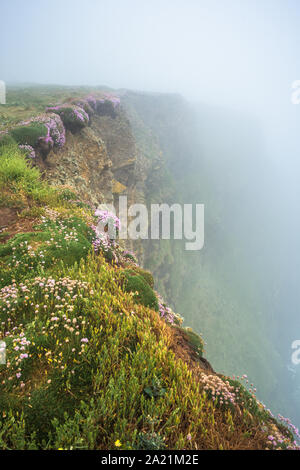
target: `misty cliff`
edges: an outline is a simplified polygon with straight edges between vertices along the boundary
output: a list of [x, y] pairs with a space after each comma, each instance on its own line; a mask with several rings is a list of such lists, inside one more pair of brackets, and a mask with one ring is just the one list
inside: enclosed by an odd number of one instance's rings
[[[262, 313], [265, 306], [260, 295], [261, 277], [246, 255], [246, 245], [255, 259], [256, 245], [252, 238], [240, 243], [240, 236], [249, 230], [249, 220], [241, 213], [253, 210], [248, 204], [245, 172], [262, 171], [259, 155], [261, 140], [255, 123], [233, 116], [226, 128], [223, 116], [218, 114], [222, 134], [213, 127], [217, 118], [202, 107], [194, 110], [181, 96], [138, 93], [123, 90], [115, 94], [99, 92], [87, 96], [85, 92], [66, 90], [62, 95], [43, 98], [37, 106], [34, 94], [24, 108], [21, 125], [15, 117], [13, 105], [0, 135], [2, 191], [0, 213], [1, 308], [2, 336], [7, 342], [7, 351], [13, 350], [8, 369], [1, 369], [2, 376], [0, 405], [3, 412], [2, 429], [7, 431], [1, 442], [3, 448], [112, 448], [135, 449], [272, 448], [278, 439], [280, 448], [290, 448], [293, 437], [288, 423], [279, 424], [257, 399], [252, 381], [259, 386], [258, 397], [279, 409], [283, 406], [274, 361], [281, 362], [264, 335], [268, 325], [268, 317]], [[111, 216], [104, 211], [94, 212], [100, 204], [118, 204], [119, 195], [128, 196], [128, 203], [205, 203], [205, 246], [200, 252], [186, 252], [182, 240], [126, 240], [120, 244], [99, 236], [94, 227], [99, 220], [107, 222]], [[239, 152], [244, 142], [231, 146], [230, 131], [239, 135], [242, 126], [253, 126], [253, 140], [246, 149], [254, 157], [253, 165], [246, 168]], [[229, 162], [237, 162], [235, 175], [229, 171]], [[47, 113], [40, 112], [47, 100]], [[242, 228], [236, 225], [236, 219], [242, 220]], [[205, 349], [200, 333], [205, 336]], [[112, 221], [118, 227], [118, 217]]]

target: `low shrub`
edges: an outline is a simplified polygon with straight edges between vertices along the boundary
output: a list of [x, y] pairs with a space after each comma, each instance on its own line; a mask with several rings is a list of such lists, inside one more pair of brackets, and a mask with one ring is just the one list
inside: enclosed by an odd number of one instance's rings
[[38, 149], [44, 157], [48, 154], [51, 149], [55, 146], [61, 148], [65, 142], [65, 130], [60, 116], [54, 113], [50, 114], [43, 114], [35, 117], [27, 121], [24, 121], [20, 123], [15, 127], [9, 131], [11, 138], [17, 142], [22, 150], [25, 150], [30, 158], [35, 158], [35, 153], [34, 149]]
[[47, 129], [47, 135], [43, 142], [48, 143], [53, 146], [60, 148], [65, 144], [65, 129], [62, 121], [59, 115], [55, 113], [46, 113], [30, 120], [33, 122], [37, 122], [44, 123]]
[[84, 101], [88, 102], [89, 106], [99, 114], [102, 115], [112, 115], [112, 117], [116, 117], [116, 110], [120, 105], [120, 98], [114, 95], [106, 93], [101, 96], [90, 95], [85, 98]]
[[66, 188], [62, 190], [61, 190], [59, 195], [59, 199], [62, 200], [68, 201], [72, 200], [76, 200], [77, 196], [76, 193], [67, 188]]
[[93, 95], [88, 95], [85, 99], [91, 108], [95, 111], [96, 111], [97, 100], [95, 96]]
[[136, 451], [137, 450], [165, 450], [166, 448], [165, 441], [163, 437], [157, 433], [155, 432], [142, 432], [138, 434], [137, 438], [137, 442], [135, 446]]
[[118, 108], [120, 104], [120, 100], [118, 97], [111, 95], [106, 94], [103, 98], [98, 98], [96, 101], [96, 111], [98, 115], [103, 116], [109, 116], [113, 118], [115, 118], [117, 114], [117, 108]]
[[10, 134], [15, 141], [20, 145], [29, 145], [32, 147], [36, 147], [40, 138], [47, 136], [47, 127], [42, 123], [32, 122], [31, 124], [18, 126], [10, 130]]

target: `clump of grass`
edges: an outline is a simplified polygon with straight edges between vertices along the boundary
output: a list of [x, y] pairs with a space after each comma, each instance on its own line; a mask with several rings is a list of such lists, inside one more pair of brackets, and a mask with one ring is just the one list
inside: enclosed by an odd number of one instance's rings
[[154, 432], [145, 433], [147, 432], [143, 432], [138, 434], [137, 438], [136, 449], [139, 450], [163, 450], [166, 448], [164, 440], [164, 438], [158, 434]]
[[153, 276], [151, 272], [144, 269], [138, 266], [136, 266], [132, 265], [126, 272], [129, 274], [131, 273], [134, 277], [134, 275], [138, 275], [142, 277], [147, 284], [153, 289], [154, 287], [154, 280]]
[[21, 153], [17, 147], [13, 145], [11, 146], [7, 146], [2, 149], [0, 163], [0, 182], [4, 185], [10, 184], [14, 184], [21, 185], [26, 188], [30, 191], [32, 189], [37, 186], [40, 176], [39, 171], [35, 168], [30, 167]]
[[83, 128], [87, 126], [89, 122], [89, 117], [83, 108], [72, 104], [66, 104], [47, 108], [47, 111], [57, 114], [61, 117], [64, 126], [72, 132], [76, 132]]
[[17, 145], [7, 145], [0, 150], [0, 183], [2, 188], [6, 188], [13, 193], [29, 197], [35, 200], [36, 202], [45, 203], [56, 198], [56, 190], [45, 182], [42, 181], [40, 173], [38, 169], [31, 166]]
[[158, 304], [158, 300], [153, 290], [141, 275], [136, 274], [133, 270], [125, 270], [124, 272], [125, 280], [124, 284], [124, 288], [126, 292], [132, 292], [134, 300], [138, 303], [140, 303], [145, 306], [153, 309], [157, 311], [159, 310]]
[[12, 146], [16, 145], [16, 142], [11, 135], [7, 134], [5, 134], [0, 137], [0, 156], [1, 154], [2, 148], [6, 146]]

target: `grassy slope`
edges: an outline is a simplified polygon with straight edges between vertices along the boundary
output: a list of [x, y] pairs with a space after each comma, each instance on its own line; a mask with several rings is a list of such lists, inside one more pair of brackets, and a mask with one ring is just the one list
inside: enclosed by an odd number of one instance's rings
[[[273, 420], [247, 391], [237, 383], [230, 382], [235, 387], [236, 405], [222, 403], [222, 394], [214, 401], [211, 387], [204, 385], [207, 377], [218, 384], [222, 379], [215, 374], [204, 370], [185, 334], [179, 327], [166, 324], [157, 312], [140, 303], [141, 298], [125, 290], [124, 271], [129, 266], [121, 263], [117, 265], [108, 262], [103, 255], [93, 255], [90, 225], [93, 221], [93, 215], [88, 207], [80, 207], [65, 190], [50, 187], [40, 179], [39, 172], [28, 165], [16, 146], [7, 146], [0, 150], [0, 179], [1, 189], [0, 216], [4, 214], [7, 227], [1, 234], [0, 257], [0, 281], [2, 290], [0, 296], [0, 339], [6, 339], [8, 364], [0, 366], [0, 449], [34, 449], [38, 448], [143, 449], [263, 449], [268, 447], [268, 434], [276, 435], [278, 428]], [[288, 447], [290, 434], [287, 430], [281, 430], [286, 438], [280, 447]]]

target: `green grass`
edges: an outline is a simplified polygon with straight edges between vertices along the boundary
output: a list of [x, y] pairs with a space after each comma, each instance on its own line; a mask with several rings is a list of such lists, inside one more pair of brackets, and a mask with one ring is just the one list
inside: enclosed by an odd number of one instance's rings
[[43, 273], [59, 260], [64, 262], [67, 265], [71, 265], [86, 257], [92, 247], [93, 232], [82, 219], [73, 217], [69, 218], [59, 218], [55, 221], [44, 219], [43, 223], [35, 227], [36, 232], [19, 233], [10, 239], [7, 243], [0, 245], [0, 262], [3, 266], [2, 273], [0, 276], [0, 287], [9, 284], [14, 279], [20, 283], [24, 277], [30, 277]]
[[[62, 107], [58, 109], [53, 109], [52, 111], [60, 116], [66, 129], [68, 129], [73, 132], [75, 132], [86, 126], [87, 126], [88, 122], [86, 119], [82, 120], [78, 118], [75, 112], [76, 108], [76, 106], [68, 106], [67, 104]], [[80, 112], [80, 109], [78, 107], [77, 112]]]
[[[51, 449], [114, 449], [116, 441], [120, 441], [122, 449], [157, 449], [230, 448], [231, 439], [240, 448], [252, 445], [253, 438], [257, 449], [264, 445], [258, 417], [241, 419], [239, 413], [229, 409], [221, 412], [202, 389], [200, 383], [185, 364], [170, 350], [168, 337], [171, 328], [162, 322], [156, 312], [136, 303], [132, 295], [121, 290], [123, 272], [106, 263], [101, 256], [90, 256], [68, 267], [60, 263], [47, 275], [30, 280], [23, 278], [23, 284], [13, 293], [16, 303], [8, 305], [5, 298], [6, 316], [0, 330], [9, 332], [6, 339], [11, 365], [9, 370], [2, 368], [0, 388], [0, 448], [28, 449], [32, 448]], [[19, 352], [14, 349], [22, 337], [26, 339], [25, 353], [29, 356], [18, 363]]]

